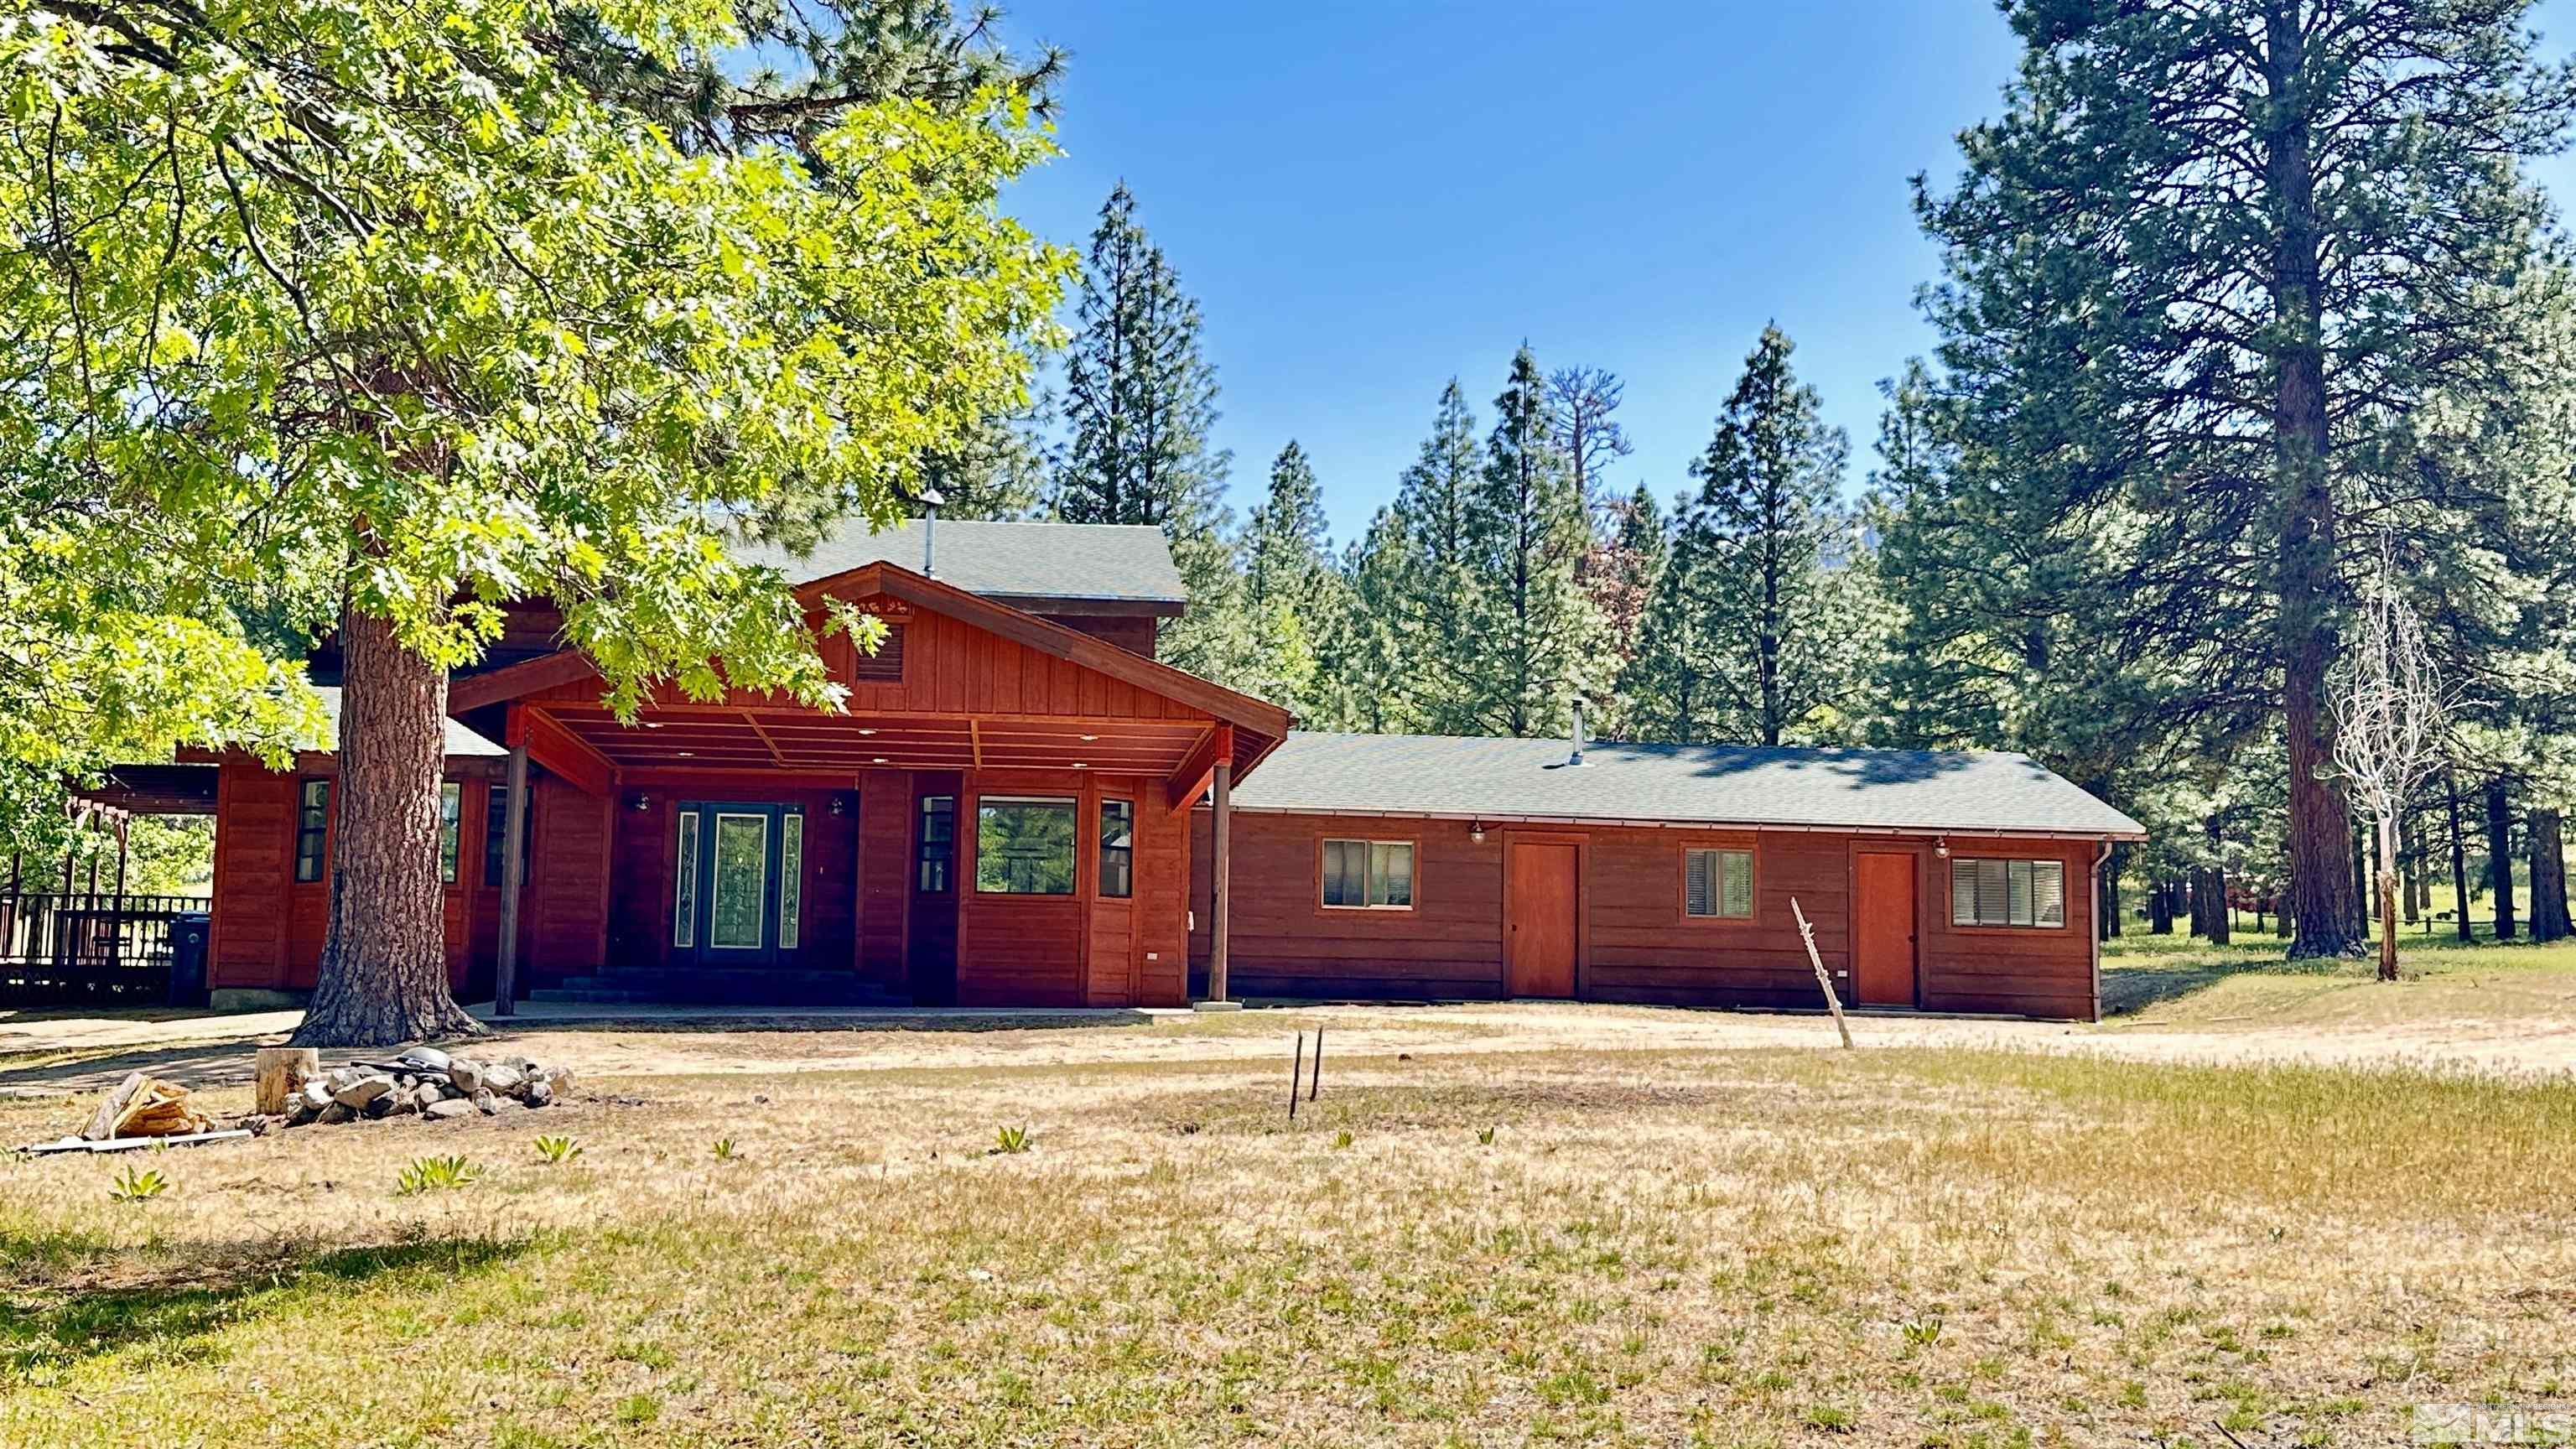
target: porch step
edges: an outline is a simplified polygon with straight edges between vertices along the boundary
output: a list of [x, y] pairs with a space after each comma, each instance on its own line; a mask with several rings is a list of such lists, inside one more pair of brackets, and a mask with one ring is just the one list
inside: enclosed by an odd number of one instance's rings
[[714, 1005], [853, 1006], [903, 1006], [909, 998], [843, 972], [803, 970], [681, 970], [652, 968], [574, 976], [528, 992], [528, 1000], [542, 1001], [625, 1004], [676, 1003]]

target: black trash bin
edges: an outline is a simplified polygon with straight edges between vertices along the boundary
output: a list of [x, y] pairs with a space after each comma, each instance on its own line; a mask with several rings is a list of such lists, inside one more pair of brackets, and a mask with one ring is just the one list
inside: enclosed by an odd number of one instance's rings
[[171, 961], [167, 1003], [174, 1007], [202, 1009], [209, 1004], [207, 966], [211, 918], [206, 912], [183, 912], [172, 916], [170, 927]]

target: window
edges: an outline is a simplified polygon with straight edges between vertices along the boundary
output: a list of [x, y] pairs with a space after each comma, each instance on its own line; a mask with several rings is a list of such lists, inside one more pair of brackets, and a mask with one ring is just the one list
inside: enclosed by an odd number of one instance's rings
[[1127, 898], [1132, 896], [1132, 883], [1135, 807], [1132, 801], [1104, 799], [1101, 805], [1100, 827], [1099, 894], [1105, 898]]
[[324, 878], [330, 784], [327, 780], [309, 779], [300, 783], [297, 820], [294, 879], [299, 882], [318, 882]]
[[1398, 842], [1326, 839], [1322, 846], [1322, 906], [1333, 908], [1364, 909], [1410, 909], [1414, 903], [1414, 846], [1409, 842]]
[[2065, 925], [2065, 867], [2062, 861], [1953, 858], [1951, 865], [1952, 920], [1954, 925], [2057, 928]]
[[686, 810], [677, 817], [674, 947], [694, 948], [697, 911], [697, 887], [700, 814], [695, 810]]
[[1685, 913], [1692, 918], [1750, 919], [1754, 913], [1753, 854], [1750, 850], [1726, 849], [1689, 849], [1684, 852]]
[[459, 880], [462, 785], [456, 782], [443, 782], [440, 787], [440, 837], [439, 850], [440, 876], [443, 883], [454, 884]]
[[798, 946], [801, 906], [802, 811], [783, 813], [781, 820], [781, 863], [780, 867], [778, 947], [782, 950], [794, 949]]
[[986, 893], [1033, 895], [1070, 895], [1074, 892], [1077, 801], [1070, 798], [1014, 797], [984, 797], [979, 800], [976, 890]]
[[949, 890], [955, 838], [955, 799], [951, 796], [926, 796], [920, 800], [920, 821], [916, 849], [918, 890], [924, 893], [944, 893]]
[[[497, 784], [489, 787], [488, 795], [482, 888], [497, 890], [503, 886], [504, 847], [506, 838], [508, 786]], [[522, 882], [531, 874], [532, 846], [534, 832], [533, 804], [531, 800], [531, 813], [522, 824]]]

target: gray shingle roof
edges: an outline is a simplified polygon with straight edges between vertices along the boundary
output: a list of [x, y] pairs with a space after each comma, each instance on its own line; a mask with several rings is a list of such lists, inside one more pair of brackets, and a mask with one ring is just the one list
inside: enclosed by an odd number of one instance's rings
[[[960, 589], [998, 599], [1073, 599], [1182, 605], [1187, 595], [1161, 530], [1153, 526], [942, 520], [936, 528], [935, 577]], [[836, 575], [872, 562], [885, 561], [923, 573], [925, 526], [916, 519], [872, 535], [862, 523], [851, 523], [800, 558], [776, 545], [750, 544], [735, 550], [741, 561], [778, 567], [799, 584]]]
[[[509, 754], [506, 749], [450, 717], [445, 722], [444, 753], [451, 757], [500, 757]], [[335, 753], [337, 749], [343, 691], [337, 686], [315, 686], [326, 717], [326, 724], [319, 738], [299, 741], [299, 747], [310, 752]]]
[[1568, 768], [1566, 740], [1293, 733], [1234, 790], [1236, 808], [1263, 811], [1736, 825], [2143, 837], [2139, 824], [2022, 754], [1592, 743], [1581, 768]]

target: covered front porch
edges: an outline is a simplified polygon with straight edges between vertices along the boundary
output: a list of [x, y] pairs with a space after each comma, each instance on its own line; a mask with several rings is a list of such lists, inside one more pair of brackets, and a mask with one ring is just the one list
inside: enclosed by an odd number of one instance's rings
[[529, 786], [504, 792], [493, 856], [502, 863], [496, 1010], [516, 1000], [1071, 1008], [1187, 1005], [1189, 809], [1258, 761], [1287, 731], [1285, 713], [1073, 630], [882, 563], [826, 583], [888, 621], [886, 648], [863, 656], [841, 640], [826, 658], [851, 693], [847, 713], [827, 714], [767, 695], [738, 694], [713, 703], [659, 698], [628, 723], [601, 706], [599, 678], [580, 655], [549, 656], [457, 682], [450, 708], [507, 745], [509, 776]]

